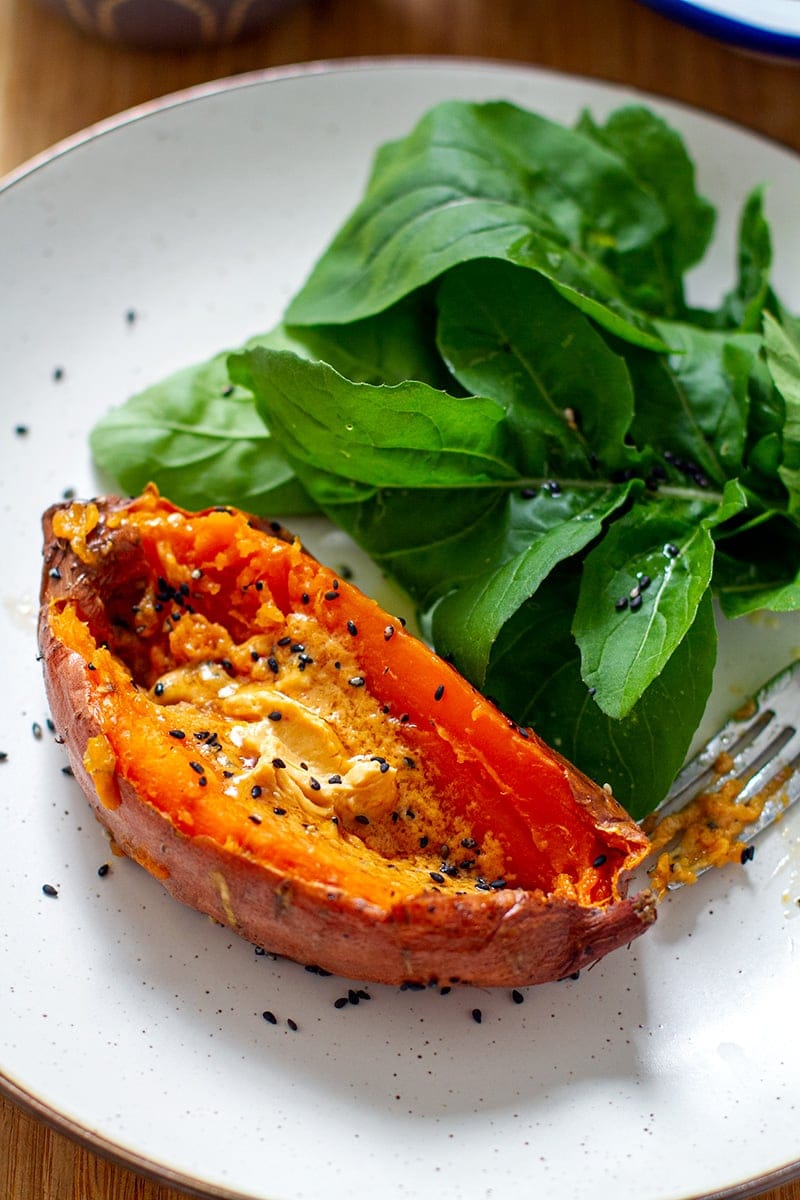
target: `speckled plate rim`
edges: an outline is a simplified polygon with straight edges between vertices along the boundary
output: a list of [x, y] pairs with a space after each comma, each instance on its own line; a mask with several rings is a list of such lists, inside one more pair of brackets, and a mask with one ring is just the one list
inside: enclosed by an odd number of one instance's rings
[[[453, 56], [390, 56], [377, 58], [366, 57], [320, 60], [256, 70], [195, 85], [140, 104], [92, 124], [41, 151], [0, 178], [0, 194], [62, 157], [97, 139], [113, 133], [130, 124], [218, 94], [304, 76], [347, 72], [419, 68], [444, 71], [467, 68], [500, 71], [530, 71], [531, 75], [554, 76], [580, 83], [581, 77], [524, 62]], [[162, 1185], [178, 1189], [204, 1200], [253, 1200], [252, 1193], [215, 1186], [167, 1166], [90, 1128], [47, 1103], [11, 1077], [0, 1066], [0, 1094], [27, 1115], [102, 1158]], [[800, 1157], [770, 1171], [757, 1174], [722, 1189], [682, 1195], [681, 1200], [743, 1200], [800, 1179]], [[668, 97], [657, 96], [623, 84], [591, 78], [590, 86], [658, 102], [674, 110], [694, 113], [741, 131], [786, 153], [785, 147], [761, 134]]]

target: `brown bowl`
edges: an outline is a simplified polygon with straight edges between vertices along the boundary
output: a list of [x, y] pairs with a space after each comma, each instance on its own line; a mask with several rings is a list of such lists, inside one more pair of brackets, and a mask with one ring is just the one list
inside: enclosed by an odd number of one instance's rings
[[151, 49], [176, 49], [224, 44], [262, 32], [278, 14], [293, 5], [298, 0], [39, 0], [40, 6], [65, 16], [85, 32], [110, 41]]

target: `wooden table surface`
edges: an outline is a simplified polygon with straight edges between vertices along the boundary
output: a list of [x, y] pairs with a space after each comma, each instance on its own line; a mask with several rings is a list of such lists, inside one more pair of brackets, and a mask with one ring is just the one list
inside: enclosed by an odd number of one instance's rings
[[[238, 45], [187, 52], [131, 50], [93, 40], [28, 0], [0, 0], [0, 176], [74, 131], [136, 104], [196, 83], [273, 65], [365, 55], [454, 55], [511, 59], [622, 83], [683, 101], [753, 128], [800, 151], [800, 66], [750, 57], [669, 22], [633, 0], [411, 0], [311, 0], [285, 12], [264, 35]], [[185, 1193], [117, 1165], [79, 1145], [10, 1102], [0, 1099], [0, 1200], [179, 1200]], [[800, 1181], [758, 1193], [760, 1200], [800, 1200]], [[800, 1125], [796, 1153], [800, 1159]]]

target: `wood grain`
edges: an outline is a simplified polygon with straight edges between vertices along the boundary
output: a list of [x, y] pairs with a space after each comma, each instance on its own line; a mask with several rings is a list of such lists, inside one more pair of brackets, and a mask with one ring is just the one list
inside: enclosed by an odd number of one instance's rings
[[[514, 60], [616, 82], [690, 104], [745, 125], [800, 151], [800, 124], [797, 120], [800, 66], [747, 56], [664, 20], [634, 0], [602, 0], [602, 31], [596, 20], [598, 0], [393, 0], [310, 0], [287, 12], [263, 36], [235, 46], [184, 53], [132, 50], [92, 40], [28, 0], [0, 0], [0, 174], [6, 173], [59, 140], [123, 109], [194, 84], [278, 64], [374, 55], [454, 55]], [[118, 1166], [82, 1146], [0, 1097], [0, 1200], [182, 1200], [187, 1194]], [[760, 1195], [758, 1200], [800, 1200], [800, 1182], [790, 1182]]]

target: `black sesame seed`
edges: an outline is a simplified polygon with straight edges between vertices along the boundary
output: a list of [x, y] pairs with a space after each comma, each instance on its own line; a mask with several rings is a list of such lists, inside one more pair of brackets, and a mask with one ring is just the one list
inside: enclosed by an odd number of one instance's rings
[[57, 382], [61, 381], [64, 377], [64, 370], [62, 367], [58, 366], [53, 369], [52, 374], [52, 379]]
[[325, 593], [324, 596], [325, 600], [330, 601], [338, 600], [340, 597], [338, 591], [332, 590]]
[[35, 739], [41, 740], [43, 734], [43, 730], [41, 725], [37, 722], [33, 722], [32, 727], [32, 733]]
[[395, 627], [389, 623], [384, 629], [384, 639], [388, 642], [394, 635], [395, 631]]
[[604, 854], [599, 854], [595, 859], [592, 864], [593, 867], [597, 869], [601, 867], [605, 864], [607, 860], [607, 856]]
[[279, 669], [279, 665], [277, 661], [274, 656], [269, 656], [267, 659], [267, 664], [270, 670], [273, 674], [277, 674]]
[[276, 769], [285, 769], [286, 765], [285, 761], [279, 757], [272, 758], [272, 766]]
[[522, 1004], [525, 998], [523, 993], [517, 989], [513, 989], [511, 993], [511, 998], [515, 1004]]
[[155, 684], [153, 691], [155, 695], [159, 697], [163, 695], [165, 688], [164, 683], [160, 681]]
[[286, 815], [287, 810], [285, 808], [278, 806], [273, 809], [273, 814], [280, 816]]
[[338, 998], [334, 1001], [334, 1007], [337, 1009], [341, 1009], [345, 1007], [349, 1002], [347, 996], [343, 996]]
[[347, 998], [349, 1003], [353, 1005], [358, 1005], [360, 998], [357, 991], [351, 988], [348, 992]]
[[355, 821], [363, 825], [367, 825], [371, 823], [369, 817], [364, 814], [359, 814], [355, 816]]
[[434, 871], [430, 871], [429, 874], [431, 879], [435, 882], [440, 884], [444, 884], [446, 882], [445, 878], [441, 873]]
[[353, 676], [348, 679], [348, 684], [352, 687], [356, 688], [360, 688], [364, 686], [366, 682], [364, 676]]
[[292, 640], [290, 636], [287, 635], [280, 638], [276, 644], [280, 647], [284, 647], [291, 644]]
[[429, 843], [429, 839], [427, 835], [423, 835], [423, 836], [419, 838], [419, 847], [423, 849], [427, 847]]
[[664, 545], [663, 550], [664, 554], [668, 557], [674, 558], [679, 555], [679, 547], [673, 543], [668, 543]]
[[641, 595], [637, 593], [636, 595], [631, 597], [629, 607], [631, 611], [638, 611], [642, 606], [642, 599]]
[[620, 596], [615, 602], [615, 607], [617, 611], [622, 611], [627, 609], [629, 601], [627, 596]]
[[257, 814], [249, 814], [248, 819], [255, 825], [260, 825], [262, 822], [262, 818]]
[[169, 732], [169, 736], [177, 740], [184, 740], [186, 736], [185, 731], [178, 729], [171, 729]]
[[493, 880], [489, 885], [491, 889], [496, 890], [500, 890], [504, 889], [507, 885], [505, 879], [500, 877]]
[[328, 783], [333, 785], [342, 784], [342, 778], [340, 774], [334, 774], [328, 777]]
[[303, 605], [308, 605], [310, 601], [310, 597], [309, 594], [304, 592], [301, 596], [301, 601]]
[[24, 436], [28, 434], [29, 430], [28, 426], [21, 424], [15, 425], [15, 434], [18, 436]]
[[270, 1024], [277, 1025], [277, 1019], [273, 1012], [267, 1010], [262, 1013], [263, 1019]]
[[466, 849], [474, 849], [477, 847], [477, 843], [475, 839], [471, 837], [466, 837], [461, 840], [461, 846]]
[[262, 787], [256, 784], [251, 787], [251, 794], [252, 798], [259, 798], [262, 794]]
[[74, 773], [71, 766], [67, 765], [61, 768], [61, 773], [67, 776], [72, 777]]
[[754, 845], [747, 845], [742, 851], [740, 857], [741, 864], [744, 865], [754, 859], [755, 849]]
[[648, 575], [644, 574], [639, 577], [638, 584], [640, 591], [646, 590], [651, 584], [651, 579]]
[[189, 764], [192, 770], [199, 775], [204, 774], [204, 767], [201, 763], [194, 761], [190, 760]]
[[442, 699], [445, 691], [445, 686], [441, 683], [437, 688], [434, 694], [434, 700], [438, 702]]
[[317, 791], [321, 790], [321, 785], [319, 781], [314, 777], [310, 777], [310, 785], [313, 790]]
[[100, 865], [97, 871], [98, 876], [102, 878], [106, 877], [110, 871], [110, 863], [104, 863]]
[[353, 637], [357, 636], [358, 632], [357, 626], [353, 620], [348, 620], [347, 625], [347, 630]]
[[4, 751], [0, 751], [0, 762], [4, 762], [8, 761], [8, 752]]
[[298, 1026], [296, 1021], [291, 1018], [287, 1018], [287, 1025], [291, 1031], [298, 1031]]
[[207, 779], [205, 775], [201, 775], [198, 781], [199, 786], [203, 787], [207, 786]]
[[57, 580], [61, 578], [61, 571], [55, 567], [49, 570], [49, 574], [50, 578]]
[[58, 897], [58, 891], [56, 887], [49, 883], [45, 883], [42, 887], [42, 891], [46, 896], [51, 897]]
[[472, 1018], [475, 1023], [480, 1024], [483, 1016], [481, 1008], [474, 1008], [471, 1013]]

